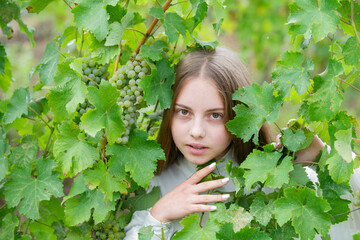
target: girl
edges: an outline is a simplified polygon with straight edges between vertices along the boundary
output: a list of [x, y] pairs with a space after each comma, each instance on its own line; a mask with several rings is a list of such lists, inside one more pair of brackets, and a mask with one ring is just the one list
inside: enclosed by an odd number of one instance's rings
[[[166, 239], [171, 239], [174, 233], [182, 228], [179, 220], [190, 214], [217, 210], [215, 206], [206, 204], [225, 201], [229, 198], [229, 194], [200, 194], [215, 189], [223, 193], [235, 191], [235, 185], [227, 178], [199, 183], [203, 178], [213, 171], [218, 175], [226, 176], [225, 161], [220, 162], [215, 169], [215, 163], [196, 171], [196, 166], [204, 164], [213, 159], [219, 160], [223, 158], [232, 160], [236, 165], [240, 164], [255, 147], [251, 141], [245, 143], [228, 132], [224, 123], [234, 118], [233, 108], [237, 102], [232, 100], [232, 95], [238, 88], [250, 85], [248, 72], [236, 55], [232, 51], [219, 47], [214, 50], [198, 50], [190, 53], [183, 58], [176, 67], [176, 77], [173, 89], [174, 93], [171, 107], [165, 111], [159, 133], [158, 140], [165, 152], [166, 160], [158, 169], [158, 175], [154, 177], [151, 186], [160, 186], [161, 198], [149, 211], [141, 211], [135, 212], [131, 221], [125, 229], [126, 233], [125, 239], [138, 239], [138, 230], [144, 226], [152, 225], [155, 235], [161, 236], [163, 230]], [[264, 124], [259, 133], [259, 142], [263, 145], [271, 142], [272, 138], [268, 124]], [[320, 141], [314, 141], [307, 152], [313, 160], [323, 147]], [[301, 161], [301, 155], [296, 159]]]

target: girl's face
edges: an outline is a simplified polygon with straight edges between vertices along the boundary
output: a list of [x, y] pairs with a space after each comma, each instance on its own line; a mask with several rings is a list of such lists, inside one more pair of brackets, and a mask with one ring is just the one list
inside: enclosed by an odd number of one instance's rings
[[217, 88], [211, 80], [199, 78], [186, 80], [175, 101], [174, 115], [172, 116], [171, 129], [173, 139], [177, 147], [189, 162], [199, 165], [203, 164], [214, 158], [218, 160], [225, 155], [232, 140], [232, 136], [226, 129], [225, 124], [227, 120], [225, 114], [225, 109], [222, 97], [219, 93]]

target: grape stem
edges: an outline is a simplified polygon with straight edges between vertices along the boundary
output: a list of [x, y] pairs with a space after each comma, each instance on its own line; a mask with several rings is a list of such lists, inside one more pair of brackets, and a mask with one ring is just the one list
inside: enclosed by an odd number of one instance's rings
[[106, 133], [104, 133], [104, 140], [102, 153], [101, 157], [102, 161], [106, 164], [105, 151], [107, 143], [107, 140]]
[[28, 108], [40, 118], [40, 120], [44, 122], [45, 124], [50, 130], [54, 128], [50, 126], [41, 116], [42, 115], [40, 115], [32, 108], [28, 105], [27, 106]]
[[[159, 20], [158, 18], [155, 18], [148, 29], [147, 30], [144, 36], [139, 43], [136, 49], [135, 48], [135, 53], [138, 54], [140, 50], [140, 48], [146, 41], [148, 37], [149, 37], [155, 26]], [[164, 4], [163, 9], [164, 12], [168, 9], [172, 1], [173, 0], [166, 0], [168, 1]]]
[[351, 84], [340, 78], [339, 79], [340, 81], [346, 84], [354, 89], [359, 92], [360, 92], [360, 89], [357, 88]]
[[132, 28], [127, 28], [124, 30], [129, 30], [137, 32], [143, 35], [144, 37], [146, 34], [139, 30]]
[[355, 211], [360, 210], [360, 207], [356, 208], [347, 212], [346, 212], [339, 214], [333, 216], [333, 218], [343, 215], [348, 214]]
[[95, 82], [95, 81], [84, 75], [81, 76], [91, 81], [98, 87], [99, 87], [99, 84]]
[[66, 0], [63, 0], [68, 7], [72, 10], [73, 9], [70, 5]]
[[[152, 122], [151, 118], [147, 127], [147, 132], [149, 132], [151, 127]], [[153, 112], [154, 111], [155, 113], [158, 106], [159, 102], [159, 101], [157, 98]]]

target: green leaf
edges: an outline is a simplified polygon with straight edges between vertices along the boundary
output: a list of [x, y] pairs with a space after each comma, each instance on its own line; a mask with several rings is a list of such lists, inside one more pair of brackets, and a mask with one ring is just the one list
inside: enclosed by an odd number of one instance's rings
[[80, 173], [79, 175], [75, 177], [73, 182], [71, 185], [70, 191], [69, 191], [68, 195], [64, 196], [63, 199], [62, 204], [68, 200], [69, 199], [77, 195], [79, 195], [87, 191], [88, 189], [85, 183], [84, 176], [84, 175]]
[[244, 169], [237, 166], [235, 166], [231, 167], [232, 163], [232, 161], [229, 161], [226, 165], [227, 176], [232, 180], [235, 186], [236, 192], [237, 195], [240, 191], [240, 193], [242, 196], [244, 191], [243, 188], [245, 184], [245, 180], [244, 175], [245, 171]]
[[291, 240], [292, 240], [299, 237], [298, 234], [295, 233], [295, 229], [294, 228], [291, 224], [292, 223], [288, 222], [282, 226], [277, 228], [278, 229], [270, 229], [270, 236], [272, 239]]
[[306, 172], [304, 166], [303, 168], [300, 164], [296, 164], [292, 167], [294, 167], [294, 170], [289, 173], [290, 178], [289, 185], [292, 186], [296, 187], [298, 185], [305, 186], [310, 180]]
[[260, 196], [254, 199], [250, 207], [250, 214], [255, 217], [256, 221], [260, 223], [261, 225], [266, 226], [269, 222], [272, 216], [273, 208], [274, 208], [273, 203], [275, 201], [271, 200], [267, 203], [269, 204], [265, 204], [264, 199], [264, 198]]
[[186, 28], [183, 22], [183, 20], [178, 14], [170, 12], [166, 12], [164, 20], [163, 25], [165, 29], [165, 32], [168, 37], [169, 41], [169, 43], [172, 43], [177, 41], [179, 37], [179, 33], [183, 35], [184, 37], [186, 34]]
[[54, 76], [55, 70], [60, 59], [60, 53], [58, 49], [57, 48], [57, 42], [53, 41], [49, 43], [48, 43], [45, 50], [44, 55], [41, 59], [37, 67], [36, 66], [36, 70], [39, 74], [41, 82], [45, 84], [45, 85], [50, 84], [54, 81]]
[[62, 170], [66, 174], [70, 176], [74, 175], [83, 170], [92, 166], [95, 160], [99, 158], [99, 154], [96, 148], [92, 146], [84, 140], [84, 134], [80, 132], [79, 128], [72, 122], [63, 122], [59, 129], [59, 134], [55, 140], [53, 149], [54, 155]]
[[145, 227], [140, 228], [138, 235], [138, 239], [141, 240], [151, 240], [154, 235], [154, 233], [152, 229], [152, 226], [146, 226], [148, 227], [143, 226]]
[[289, 172], [293, 170], [291, 159], [289, 156], [285, 157], [279, 165], [278, 164], [279, 159], [282, 157], [282, 154], [278, 152], [263, 152], [258, 150], [254, 150], [239, 167], [243, 168], [248, 169], [244, 174], [245, 182], [245, 186], [248, 192], [249, 192], [253, 184], [259, 181], [263, 184], [265, 181], [265, 186], [275, 188], [281, 188], [283, 184], [289, 183]]
[[221, 224], [228, 223], [232, 223], [234, 231], [237, 232], [241, 229], [248, 225], [253, 220], [253, 216], [247, 211], [243, 208], [239, 206], [236, 204], [231, 204], [229, 208], [227, 209], [225, 208], [225, 204], [223, 203], [219, 203], [215, 204], [218, 210], [211, 212], [210, 217], [211, 220]]
[[304, 34], [304, 38], [307, 39], [311, 36], [314, 40], [316, 42], [320, 41], [330, 33], [335, 33], [337, 26], [340, 22], [339, 17], [335, 11], [340, 5], [337, 0], [296, 0], [295, 3], [289, 5], [290, 9], [290, 14], [288, 19], [288, 23], [294, 24], [295, 28], [291, 28], [294, 30], [294, 35]]
[[59, 197], [63, 196], [63, 185], [57, 175], [52, 173], [52, 169], [54, 166], [54, 162], [50, 160], [37, 159], [36, 167], [38, 174], [37, 178], [32, 177], [30, 168], [14, 168], [10, 174], [11, 180], [5, 183], [5, 198], [8, 205], [12, 207], [18, 206], [19, 213], [22, 214], [31, 219], [40, 219], [39, 208], [39, 203], [44, 200], [49, 200], [51, 196]]
[[110, 29], [109, 34], [106, 39], [105, 46], [119, 45], [119, 42], [122, 38], [122, 36], [126, 28], [127, 28], [134, 25], [136, 23], [136, 15], [132, 12], [127, 12], [127, 14], [122, 18], [120, 24], [119, 22], [115, 22], [110, 25]]
[[272, 73], [272, 77], [275, 84], [275, 88], [279, 90], [281, 95], [285, 97], [289, 96], [292, 88], [300, 95], [307, 91], [309, 85], [311, 84], [309, 70], [313, 70], [314, 66], [310, 58], [306, 59], [304, 67], [302, 67], [304, 60], [304, 55], [298, 52], [287, 52], [281, 55], [281, 60], [276, 62], [276, 67]]
[[321, 197], [316, 197], [316, 191], [306, 187], [304, 188], [288, 188], [284, 190], [284, 197], [275, 201], [275, 206], [274, 213], [280, 226], [284, 225], [287, 221], [291, 220], [293, 226], [294, 226], [296, 233], [300, 234], [300, 239], [312, 239], [315, 237], [316, 231], [324, 235], [329, 231], [331, 223], [332, 216], [327, 213], [331, 208], [328, 202]]
[[154, 61], [158, 61], [162, 59], [163, 58], [162, 55], [163, 49], [169, 49], [168, 45], [164, 41], [158, 40], [159, 41], [155, 41], [153, 45], [149, 46], [150, 45], [142, 45], [140, 51], [140, 52], [144, 58], [148, 58]]
[[345, 63], [348, 65], [354, 65], [358, 63], [360, 59], [360, 50], [359, 45], [355, 36], [348, 38], [343, 48], [343, 52]]
[[12, 67], [9, 60], [8, 60], [4, 46], [0, 43], [0, 87], [5, 93], [9, 88], [11, 82], [12, 76], [11, 67], [12, 69]]
[[9, 240], [14, 240], [15, 234], [15, 229], [19, 224], [19, 220], [17, 216], [13, 214], [9, 213], [2, 219], [2, 226], [0, 234], [0, 239]]
[[273, 94], [274, 90], [272, 85], [271, 85], [266, 82], [264, 82], [262, 86], [255, 84], [240, 89], [236, 91], [233, 95], [233, 100], [237, 100], [244, 104], [239, 104], [234, 107], [234, 111], [236, 112], [236, 116], [233, 120], [229, 121], [226, 125], [230, 132], [231, 132], [240, 138], [245, 142], [249, 141], [254, 135], [253, 141], [256, 145], [258, 142], [258, 134], [261, 127], [267, 120], [270, 123], [275, 121], [277, 119], [279, 110], [280, 100], [279, 98], [275, 98]]
[[219, 230], [219, 225], [216, 224], [212, 221], [208, 221], [205, 227], [204, 228], [200, 227], [199, 220], [199, 215], [197, 214], [192, 214], [182, 219], [180, 222], [184, 227], [183, 229], [179, 231], [174, 235], [172, 239], [175, 240], [179, 239], [184, 240], [188, 239], [189, 240], [193, 240], [195, 235], [197, 240], [211, 240], [216, 239], [215, 233]]
[[146, 210], [150, 208], [159, 200], [161, 196], [160, 187], [154, 187], [151, 191], [150, 193], [145, 192], [145, 191], [141, 194], [138, 193], [136, 196], [126, 199], [124, 203], [124, 208], [129, 208], [132, 212], [137, 211]]
[[66, 201], [65, 206], [65, 223], [70, 226], [74, 226], [85, 221], [89, 220], [92, 214], [95, 224], [97, 224], [104, 221], [109, 211], [114, 211], [116, 206], [116, 202], [119, 198], [118, 195], [113, 197], [113, 202], [108, 201], [104, 201], [104, 196], [100, 190], [90, 190], [81, 194], [80, 197], [75, 197], [70, 199]]
[[360, 240], [360, 232], [358, 233], [353, 235], [353, 240]]
[[105, 40], [101, 41], [99, 41], [91, 34], [87, 34], [86, 39], [89, 45], [89, 51], [91, 52], [91, 56], [95, 62], [96, 61], [99, 64], [106, 64], [110, 62], [115, 56], [119, 54], [120, 48], [118, 44], [113, 46], [105, 46]]
[[78, 0], [78, 5], [71, 10], [74, 15], [74, 20], [78, 28], [82, 29], [82, 26], [87, 30], [91, 31], [93, 33], [97, 40], [101, 41], [105, 39], [108, 33], [109, 29], [108, 21], [109, 17], [107, 12], [104, 7], [105, 3], [103, 1], [93, 0]]
[[334, 150], [332, 150], [329, 157], [326, 162], [328, 165], [329, 172], [331, 177], [336, 183], [340, 183], [347, 182], [350, 180], [351, 175], [353, 171], [353, 160], [349, 163], [346, 162], [339, 154], [339, 153]]
[[28, 109], [27, 105], [30, 101], [29, 90], [28, 88], [20, 88], [15, 90], [12, 96], [9, 101], [9, 103], [7, 106], [7, 110], [5, 114], [5, 119], [4, 123], [7, 124], [14, 122], [15, 119], [19, 118], [24, 114], [28, 114]]
[[202, 48], [213, 50], [214, 49], [218, 46], [218, 41], [202, 41], [194, 37], [193, 37], [197, 44], [198, 45]]
[[110, 173], [107, 169], [103, 161], [99, 161], [94, 167], [94, 169], [88, 169], [84, 171], [84, 175], [85, 175], [84, 179], [88, 186], [91, 190], [97, 187], [104, 195], [104, 201], [112, 201], [113, 195], [114, 192], [127, 193], [127, 189], [128, 185], [126, 184], [125, 179], [120, 178], [115, 175]]
[[14, 148], [10, 156], [10, 163], [22, 168], [30, 168], [32, 163], [36, 160], [36, 158], [38, 151], [38, 142], [36, 138], [35, 141], [23, 141], [22, 144]]
[[302, 149], [306, 148], [309, 144], [305, 145], [306, 143], [307, 138], [305, 135], [304, 131], [301, 129], [297, 129], [295, 133], [290, 129], [286, 129], [281, 137], [281, 141], [284, 146], [288, 148], [288, 150], [295, 152]]
[[85, 130], [85, 132], [91, 136], [95, 137], [96, 134], [104, 128], [109, 144], [114, 144], [117, 139], [125, 130], [125, 128], [121, 118], [121, 108], [117, 104], [117, 99], [120, 94], [118, 90], [114, 87], [107, 81], [102, 80], [99, 88], [94, 86], [88, 87], [88, 99], [95, 107], [95, 109], [89, 109], [81, 118], [82, 123], [81, 127]]
[[251, 228], [247, 226], [239, 231], [240, 232], [235, 233], [232, 226], [232, 223], [227, 223], [223, 225], [222, 225], [219, 232], [216, 235], [217, 239], [222, 240], [244, 239], [263, 240], [271, 240], [271, 238], [264, 232], [260, 231], [260, 228]]
[[54, 114], [54, 119], [57, 121], [61, 121], [70, 117], [75, 111], [78, 104], [84, 102], [87, 91], [87, 87], [81, 80], [81, 76], [72, 69], [70, 63], [73, 61], [71, 60], [59, 64], [56, 71], [55, 76], [55, 82], [58, 86], [51, 88], [49, 93], [47, 96], [51, 110]]
[[5, 155], [6, 150], [8, 147], [8, 145], [6, 141], [6, 135], [2, 128], [0, 126], [0, 181], [3, 179], [8, 172], [8, 160], [6, 156]]
[[196, 4], [192, 3], [193, 11], [194, 15], [193, 16], [194, 24], [192, 30], [200, 23], [207, 17], [208, 8], [208, 4], [203, 0], [201, 0]]
[[140, 186], [145, 187], [149, 184], [153, 176], [156, 169], [157, 160], [163, 159], [164, 161], [165, 157], [163, 151], [160, 147], [156, 142], [152, 140], [147, 140], [149, 135], [145, 132], [138, 129], [135, 129], [130, 132], [129, 138], [129, 142], [127, 146], [115, 145], [111, 145], [107, 147], [107, 154], [113, 155], [109, 161], [109, 168], [111, 172], [115, 173], [120, 171], [125, 168], [125, 171], [129, 172], [131, 177], [137, 182]]
[[38, 13], [42, 11], [47, 5], [55, 0], [31, 0], [28, 4], [27, 10], [31, 13]]
[[164, 12], [163, 8], [159, 6], [154, 6], [156, 7], [152, 7], [149, 12], [149, 14], [158, 19], [163, 18], [164, 16]]
[[348, 163], [352, 162], [352, 150], [351, 146], [352, 138], [352, 129], [350, 128], [346, 130], [340, 130], [335, 133], [335, 135], [336, 139], [334, 144], [335, 148], [341, 157]]
[[140, 82], [140, 86], [144, 89], [144, 98], [148, 104], [155, 104], [157, 99], [158, 99], [162, 110], [163, 109], [170, 107], [173, 93], [171, 87], [175, 81], [175, 77], [174, 70], [166, 60], [163, 59], [156, 63], [156, 69], [152, 69], [151, 74], [146, 77]]

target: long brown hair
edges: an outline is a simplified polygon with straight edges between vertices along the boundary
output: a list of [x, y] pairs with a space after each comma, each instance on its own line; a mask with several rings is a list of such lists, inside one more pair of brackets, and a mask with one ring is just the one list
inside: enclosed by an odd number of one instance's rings
[[[175, 70], [176, 74], [175, 83], [172, 88], [173, 92], [172, 103], [169, 109], [165, 110], [157, 139], [164, 151], [166, 158], [166, 162], [159, 162], [157, 174], [161, 173], [162, 170], [167, 168], [177, 161], [182, 154], [177, 148], [173, 140], [171, 130], [171, 123], [174, 112], [174, 107], [176, 99], [185, 82], [192, 79], [202, 76], [202, 79], [208, 79], [214, 82], [218, 89], [219, 93], [223, 98], [227, 119], [231, 120], [236, 116], [232, 108], [240, 102], [232, 100], [232, 95], [237, 89], [242, 88], [251, 84], [250, 78], [247, 70], [238, 57], [231, 51], [224, 48], [218, 47], [214, 50], [198, 49], [186, 55], [177, 65]], [[233, 142], [232, 142], [236, 160], [239, 164], [245, 160], [248, 154], [252, 151], [255, 146], [251, 141], [245, 143], [240, 139], [234, 136]], [[264, 124], [259, 133], [259, 142], [263, 144], [269, 143], [272, 139], [270, 128], [267, 124]]]

